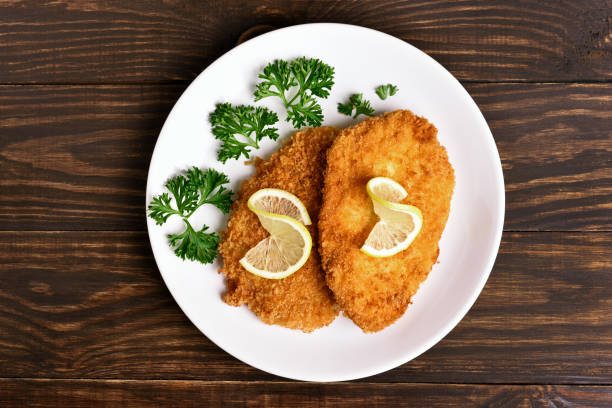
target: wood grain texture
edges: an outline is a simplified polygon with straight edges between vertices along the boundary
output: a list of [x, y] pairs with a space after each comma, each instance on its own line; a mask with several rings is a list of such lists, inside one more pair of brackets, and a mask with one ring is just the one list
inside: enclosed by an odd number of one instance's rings
[[[141, 230], [145, 229], [144, 196], [149, 159], [165, 117], [185, 85], [123, 85], [119, 86], [0, 86], [0, 189], [0, 230]], [[469, 84], [468, 88], [488, 119], [502, 158], [507, 194], [506, 230], [611, 230], [612, 223], [612, 84]]]
[[46, 1], [36, 2], [14, 0], [0, 3], [0, 83], [107, 83], [147, 81], [191, 80], [207, 65], [234, 45], [241, 34], [252, 26], [267, 25], [278, 27], [321, 21], [355, 24], [377, 29], [409, 42], [434, 57], [461, 80], [476, 81], [524, 80], [539, 81], [610, 80], [612, 76], [612, 3], [608, 0], [567, 0], [554, 2], [501, 0], [495, 2], [422, 0], [417, 2], [392, 0], [346, 1], [275, 0], [215, 1], [151, 1], [137, 0], [126, 2], [86, 1]]
[[611, 230], [612, 220], [612, 85], [498, 84], [471, 84], [466, 87], [483, 112], [493, 133], [501, 157], [506, 187], [506, 207], [505, 230]]
[[[141, 232], [0, 232], [0, 309], [0, 366], [4, 377], [93, 378], [240, 380], [273, 380], [278, 379], [242, 363], [223, 352], [190, 324], [169, 295], [154, 265], [146, 234]], [[379, 382], [596, 384], [612, 384], [612, 266], [609, 256], [612, 233], [535, 233], [505, 233], [495, 268], [483, 292], [470, 312], [446, 338], [419, 358], [398, 368], [365, 380]]]
[[115, 87], [0, 86], [0, 165], [3, 170], [0, 180], [0, 187], [4, 193], [0, 203], [0, 229], [64, 230], [69, 229], [145, 229], [144, 196], [149, 161], [159, 132], [170, 109], [185, 87], [181, 85], [163, 86], [136, 85]]
[[495, 385], [421, 384], [360, 384], [342, 383], [338, 384], [288, 383], [172, 381], [68, 380], [0, 379], [0, 403], [28, 407], [70, 407], [75, 408], [96, 406], [139, 407], [143, 406], [174, 407], [179, 403], [183, 407], [254, 407], [263, 408], [290, 407], [351, 408], [366, 405], [373, 408], [402, 407], [463, 407], [515, 408], [519, 407], [542, 408], [561, 407], [602, 408], [612, 403], [612, 387], [574, 386]]

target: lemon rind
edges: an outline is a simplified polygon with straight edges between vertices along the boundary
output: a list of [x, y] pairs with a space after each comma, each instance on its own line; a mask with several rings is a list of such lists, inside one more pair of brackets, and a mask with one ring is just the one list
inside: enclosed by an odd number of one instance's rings
[[[247, 207], [259, 217], [265, 217], [282, 221], [292, 226], [297, 229], [304, 240], [305, 245], [303, 254], [299, 261], [290, 268], [282, 272], [271, 272], [257, 268], [247, 262], [244, 257], [238, 262], [249, 272], [259, 277], [276, 280], [286, 278], [299, 270], [307, 261], [311, 253], [312, 247], [312, 238], [309, 231], [305, 226], [312, 224], [306, 208], [296, 196], [283, 190], [267, 188], [259, 190], [252, 195], [247, 202]], [[275, 190], [275, 194], [279, 192], [285, 197], [291, 196], [296, 199], [301, 205], [300, 211], [308, 223], [304, 225], [301, 220], [297, 220], [288, 216], [280, 214], [276, 214], [262, 210], [256, 208], [251, 202], [259, 196], [271, 190]], [[263, 192], [262, 194], [257, 194]]]
[[[280, 189], [272, 188], [265, 188], [257, 191], [250, 196], [248, 202], [247, 200], [247, 205], [250, 210], [257, 214], [259, 213], [267, 215], [282, 216], [284, 215], [276, 214], [257, 209], [253, 204], [254, 201], [261, 196], [267, 194], [272, 193], [272, 195], [282, 196], [282, 197], [298, 203], [297, 206], [302, 216], [303, 220], [295, 220], [306, 225], [311, 225], [312, 223], [311, 219], [307, 210], [305, 206], [297, 196], [286, 191]], [[286, 217], [292, 219], [294, 218], [288, 217]]]
[[392, 256], [408, 248], [421, 231], [423, 219], [421, 210], [415, 206], [388, 201], [376, 195], [373, 191], [372, 185], [382, 180], [386, 180], [384, 182], [393, 184], [402, 194], [402, 199], [407, 196], [407, 192], [400, 184], [393, 180], [385, 177], [376, 177], [369, 180], [366, 186], [366, 190], [370, 198], [388, 209], [410, 215], [413, 219], [415, 226], [413, 232], [409, 235], [408, 239], [399, 245], [395, 246], [392, 250], [377, 250], [370, 246], [364, 244], [360, 249], [360, 251], [371, 257], [378, 258], [383, 258]]

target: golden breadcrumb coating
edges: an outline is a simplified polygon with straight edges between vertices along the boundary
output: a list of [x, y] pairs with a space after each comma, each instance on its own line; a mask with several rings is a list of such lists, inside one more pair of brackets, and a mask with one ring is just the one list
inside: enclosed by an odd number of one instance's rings
[[[242, 184], [238, 193], [239, 197], [233, 204], [227, 228], [222, 234], [219, 251], [223, 259], [223, 265], [220, 271], [225, 275], [227, 291], [222, 299], [227, 303], [236, 306], [246, 304], [263, 322], [309, 332], [331, 323], [339, 312], [331, 292], [325, 282], [325, 274], [321, 268], [319, 255], [316, 249], [317, 235], [316, 222], [321, 204], [323, 177], [325, 166], [325, 153], [338, 133], [338, 128], [322, 127], [296, 132], [291, 139], [266, 161], [256, 159], [256, 174]], [[247, 251], [269, 235], [260, 224], [256, 215], [247, 208], [247, 201], [252, 194], [262, 188], [279, 188], [296, 195], [305, 205], [313, 222], [308, 228], [313, 240], [313, 248], [305, 265], [289, 277], [278, 280], [271, 280], [254, 275], [245, 270], [238, 262]]]
[[[453, 169], [449, 162], [446, 150], [437, 140], [437, 129], [425, 119], [415, 116], [412, 112], [404, 110], [388, 113], [376, 118], [367, 119], [353, 127], [343, 130], [328, 151], [322, 208], [319, 217], [319, 249], [328, 284], [344, 313], [366, 332], [380, 331], [403, 315], [419, 286], [426, 278], [439, 254], [438, 244], [449, 214], [450, 204], [455, 182]], [[403, 203], [417, 206], [423, 213], [423, 228], [409, 248], [391, 257], [375, 258], [362, 253], [360, 249], [378, 219], [366, 190], [367, 181], [376, 176], [388, 177], [400, 183], [408, 193]]]

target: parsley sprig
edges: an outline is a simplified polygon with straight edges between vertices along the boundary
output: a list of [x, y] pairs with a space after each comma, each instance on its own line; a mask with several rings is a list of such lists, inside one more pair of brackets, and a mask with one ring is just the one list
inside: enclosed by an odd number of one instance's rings
[[216, 249], [220, 239], [217, 233], [207, 233], [208, 228], [205, 224], [200, 231], [195, 230], [188, 221], [189, 217], [204, 204], [212, 204], [218, 208], [224, 213], [229, 213], [232, 192], [223, 186], [229, 182], [228, 176], [213, 169], [203, 171], [196, 167], [186, 170], [183, 174], [179, 174], [169, 179], [165, 185], [174, 198], [174, 207], [172, 203], [172, 199], [169, 194], [165, 192], [153, 198], [148, 207], [149, 217], [156, 221], [156, 225], [163, 225], [171, 215], [179, 215], [183, 220], [186, 228], [183, 232], [168, 235], [169, 242], [176, 255], [182, 259], [198, 261], [205, 264], [213, 262], [216, 255]]
[[376, 94], [378, 95], [381, 100], [385, 100], [388, 96], [392, 96], [396, 94], [399, 90], [400, 89], [396, 86], [391, 84], [386, 84], [388, 85], [381, 85], [375, 89]]
[[273, 140], [277, 140], [279, 136], [277, 128], [271, 126], [278, 122], [278, 118], [277, 114], [264, 107], [245, 106], [241, 105], [232, 107], [230, 103], [216, 104], [216, 109], [210, 115], [209, 119], [211, 123], [213, 136], [222, 142], [221, 146], [217, 154], [218, 160], [224, 163], [229, 159], [238, 159], [242, 154], [247, 160], [250, 154], [251, 148], [259, 149], [259, 143], [264, 137], [268, 137]]
[[289, 62], [282, 60], [276, 60], [266, 66], [263, 71], [258, 77], [264, 81], [257, 84], [254, 94], [255, 101], [272, 96], [280, 97], [287, 111], [287, 122], [291, 122], [294, 128], [298, 129], [306, 125], [314, 127], [320, 126], [323, 120], [322, 108], [316, 98], [327, 98], [334, 83], [334, 68], [317, 59], [302, 57]]
[[[351, 117], [356, 118], [361, 114], [369, 116], [374, 116], [374, 107], [373, 109], [369, 100], [363, 99], [363, 94], [352, 94], [348, 102], [344, 104], [338, 102], [337, 108], [338, 112]], [[355, 111], [353, 116], [353, 110]]]

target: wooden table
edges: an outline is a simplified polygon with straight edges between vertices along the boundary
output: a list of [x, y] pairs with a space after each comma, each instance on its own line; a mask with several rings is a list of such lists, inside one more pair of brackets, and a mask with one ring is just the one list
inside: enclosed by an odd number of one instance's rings
[[[0, 2], [0, 386], [0, 406], [99, 406], [298, 407], [479, 406], [511, 407], [612, 406], [612, 49], [612, 1], [601, 1], [351, 1], [69, 1], [5, 1]], [[283, 26], [318, 21], [351, 23], [377, 29], [407, 41], [434, 57], [460, 80], [478, 103], [492, 129], [503, 163], [507, 202], [506, 223], [499, 256], [487, 285], [468, 315], [443, 341], [417, 359], [388, 372], [353, 382], [326, 384], [293, 382], [261, 372], [231, 357], [203, 336], [185, 317], [164, 286], [153, 259], [145, 228], [144, 193], [149, 160], [163, 121], [179, 95], [199, 72], [234, 45], [243, 33], [258, 25]]]

